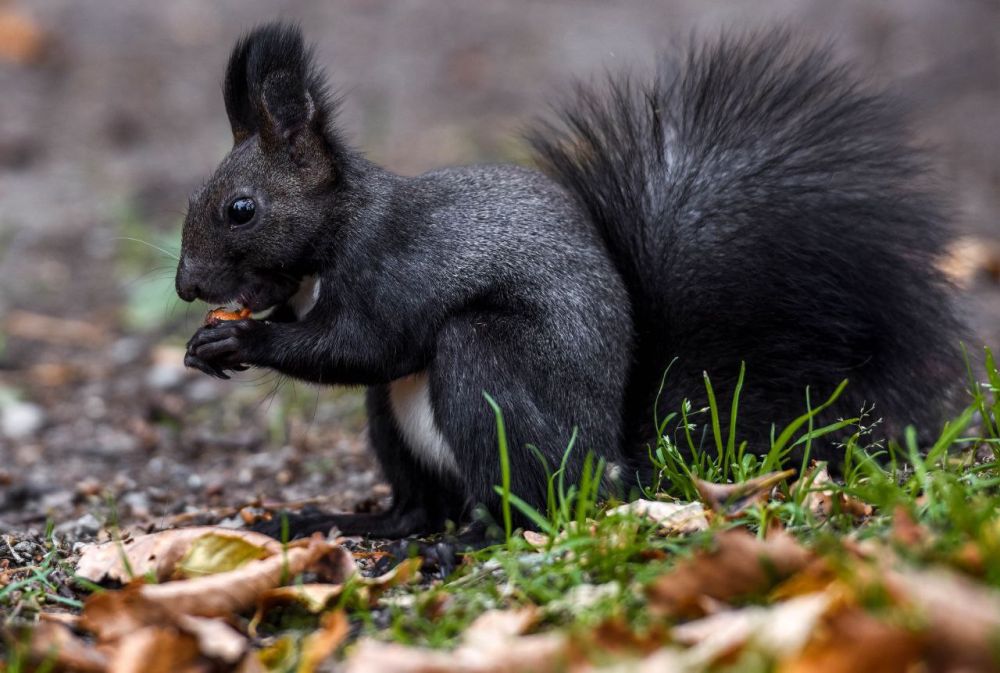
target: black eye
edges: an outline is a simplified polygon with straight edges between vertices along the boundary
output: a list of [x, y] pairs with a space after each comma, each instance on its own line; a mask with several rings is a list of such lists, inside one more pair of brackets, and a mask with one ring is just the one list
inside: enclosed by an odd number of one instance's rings
[[256, 205], [253, 199], [248, 197], [241, 197], [232, 202], [227, 209], [227, 216], [230, 222], [239, 225], [247, 224], [255, 215]]

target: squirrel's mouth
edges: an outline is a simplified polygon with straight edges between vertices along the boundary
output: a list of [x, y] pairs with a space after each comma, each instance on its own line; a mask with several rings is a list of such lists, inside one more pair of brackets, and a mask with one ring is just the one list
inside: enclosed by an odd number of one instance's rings
[[313, 308], [318, 300], [320, 292], [320, 282], [318, 277], [314, 275], [309, 275], [293, 283], [287, 280], [279, 285], [271, 284], [256, 284], [240, 293], [235, 300], [225, 303], [229, 307], [235, 309], [243, 308], [248, 309], [254, 314], [267, 313], [281, 305], [286, 305], [291, 308], [296, 319], [301, 319]]
[[230, 309], [248, 309], [254, 314], [263, 313], [288, 302], [298, 293], [303, 281], [297, 279], [287, 278], [274, 279], [257, 276], [236, 291], [223, 292], [216, 292], [213, 297], [205, 293], [199, 298], [210, 303], [218, 303]]
[[[201, 267], [181, 262], [178, 269], [177, 286], [179, 296], [186, 301], [198, 299], [210, 304], [220, 305], [233, 309], [248, 309], [255, 314], [262, 313], [284, 304], [289, 304], [293, 307], [307, 303], [314, 291], [316, 277], [290, 273], [283, 270], [252, 269], [241, 272], [224, 266]], [[300, 311], [296, 308], [296, 314], [301, 315]]]

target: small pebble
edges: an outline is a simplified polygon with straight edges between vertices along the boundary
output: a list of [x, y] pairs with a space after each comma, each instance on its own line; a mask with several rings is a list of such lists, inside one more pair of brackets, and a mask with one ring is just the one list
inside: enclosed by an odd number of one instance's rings
[[45, 414], [42, 408], [32, 403], [19, 401], [12, 401], [0, 407], [0, 432], [9, 439], [22, 439], [33, 435], [41, 428], [45, 421]]

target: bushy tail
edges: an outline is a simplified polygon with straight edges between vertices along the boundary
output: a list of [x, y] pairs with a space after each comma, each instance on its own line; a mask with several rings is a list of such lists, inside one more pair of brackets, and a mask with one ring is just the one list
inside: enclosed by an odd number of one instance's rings
[[910, 422], [934, 426], [955, 383], [961, 381], [958, 348], [961, 335], [945, 280], [936, 265], [949, 237], [943, 212], [891, 100], [860, 87], [825, 51], [797, 48], [785, 33], [726, 39], [665, 64], [650, 82], [614, 78], [606, 87], [580, 87], [555, 122], [539, 126], [530, 137], [544, 168], [578, 197], [600, 232], [631, 292], [639, 344], [628, 406], [633, 424], [653, 418], [650, 407], [668, 363], [679, 358], [667, 378], [664, 401], [674, 411], [682, 398], [703, 399], [702, 370], [709, 372], [716, 389], [732, 390], [741, 361], [748, 367], [740, 413], [747, 438], [764, 437], [770, 425], [799, 414], [805, 406], [805, 387], [809, 385], [814, 405], [843, 379], [852, 380], [837, 412], [853, 416], [872, 401], [891, 434]]

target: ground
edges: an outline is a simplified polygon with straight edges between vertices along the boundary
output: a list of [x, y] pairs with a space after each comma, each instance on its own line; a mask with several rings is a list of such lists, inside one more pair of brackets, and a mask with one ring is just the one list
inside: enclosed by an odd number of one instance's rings
[[65, 550], [92, 539], [112, 523], [133, 531], [230, 520], [248, 502], [314, 502], [329, 508], [377, 508], [388, 496], [366, 447], [360, 392], [321, 390], [253, 371], [224, 383], [182, 368], [182, 347], [208, 307], [182, 305], [172, 295], [173, 258], [187, 194], [202, 181], [230, 144], [219, 88], [226, 51], [242, 29], [278, 14], [302, 22], [344, 98], [344, 123], [356, 143], [395, 171], [413, 173], [445, 164], [484, 160], [526, 160], [516, 133], [575, 76], [649, 62], [655, 50], [685, 39], [692, 26], [710, 34], [722, 26], [788, 24], [817, 39], [834, 38], [839, 51], [857, 61], [877, 81], [898, 90], [954, 199], [956, 225], [967, 241], [956, 256], [955, 276], [964, 284], [962, 296], [979, 343], [1000, 344], [1000, 292], [996, 283], [1000, 243], [1000, 136], [994, 118], [1000, 103], [1000, 5], [901, 0], [883, 3], [722, 2], [707, 10], [701, 3], [461, 2], [298, 2], [143, 3], [42, 1], [0, 3], [0, 392], [0, 560], [30, 559], [45, 549], [50, 524]]

